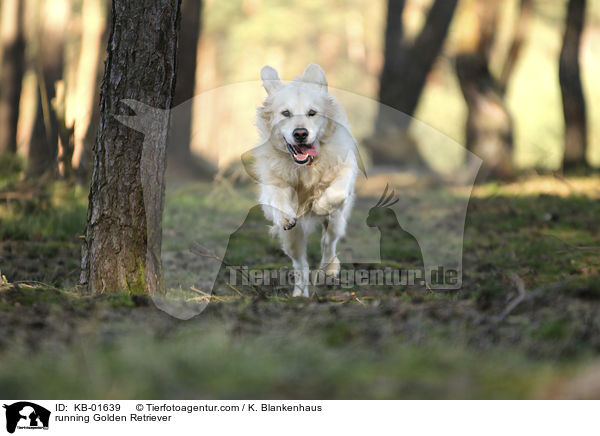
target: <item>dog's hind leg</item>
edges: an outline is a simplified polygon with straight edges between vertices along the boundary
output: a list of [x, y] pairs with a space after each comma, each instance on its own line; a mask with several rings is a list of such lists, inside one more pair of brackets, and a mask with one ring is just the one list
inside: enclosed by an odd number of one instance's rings
[[321, 242], [322, 257], [320, 265], [320, 269], [324, 271], [328, 275], [338, 277], [340, 270], [340, 262], [337, 256], [337, 244], [341, 237], [344, 236], [346, 228], [346, 218], [340, 213], [334, 213], [324, 220], [323, 223]]
[[303, 226], [299, 225], [289, 230], [279, 229], [279, 235], [284, 252], [291, 258], [295, 274], [295, 279], [293, 296], [300, 296], [309, 297], [308, 287], [309, 281], [309, 267], [306, 252], [307, 241], [306, 236], [306, 232]]

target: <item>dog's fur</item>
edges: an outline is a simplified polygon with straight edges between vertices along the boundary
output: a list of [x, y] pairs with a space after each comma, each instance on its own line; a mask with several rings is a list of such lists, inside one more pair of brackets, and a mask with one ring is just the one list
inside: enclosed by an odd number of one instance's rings
[[[328, 91], [325, 74], [319, 65], [310, 64], [296, 80], [284, 84], [280, 81], [277, 73], [272, 67], [266, 66], [261, 70], [261, 78], [268, 95], [263, 104], [258, 110], [257, 125], [263, 144], [254, 151], [254, 170], [260, 183], [260, 201], [267, 219], [273, 222], [272, 233], [279, 237], [284, 251], [292, 260], [296, 276], [293, 295], [308, 297], [309, 267], [306, 255], [307, 236], [317, 224], [322, 223], [322, 237], [321, 241], [322, 257], [320, 268], [327, 274], [337, 276], [340, 268], [336, 245], [344, 234], [353, 203], [358, 156], [355, 142], [351, 135], [345, 112], [341, 106]], [[294, 131], [299, 128], [307, 130], [308, 135], [303, 142], [294, 137]], [[296, 160], [298, 156], [309, 163], [301, 164]]]

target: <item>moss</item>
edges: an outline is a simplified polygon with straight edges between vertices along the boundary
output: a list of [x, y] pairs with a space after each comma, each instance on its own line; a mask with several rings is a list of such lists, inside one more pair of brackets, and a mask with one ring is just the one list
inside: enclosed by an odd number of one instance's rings
[[106, 297], [106, 301], [113, 307], [136, 307], [136, 304], [132, 296], [139, 294], [121, 293], [117, 294], [112, 294]]
[[127, 287], [126, 291], [130, 294], [144, 294], [148, 293], [148, 289], [146, 281], [146, 270], [144, 261], [140, 257], [137, 260], [137, 267], [135, 271], [133, 280], [127, 280]]

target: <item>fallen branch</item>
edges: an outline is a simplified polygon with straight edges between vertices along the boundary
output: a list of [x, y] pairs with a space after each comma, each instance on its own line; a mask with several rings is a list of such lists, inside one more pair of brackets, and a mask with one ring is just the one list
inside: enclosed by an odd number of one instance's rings
[[519, 304], [525, 300], [527, 294], [524, 283], [521, 278], [517, 275], [513, 273], [509, 276], [511, 280], [516, 287], [518, 291], [518, 295], [510, 301], [508, 305], [502, 313], [492, 319], [492, 323], [498, 324], [504, 320]]

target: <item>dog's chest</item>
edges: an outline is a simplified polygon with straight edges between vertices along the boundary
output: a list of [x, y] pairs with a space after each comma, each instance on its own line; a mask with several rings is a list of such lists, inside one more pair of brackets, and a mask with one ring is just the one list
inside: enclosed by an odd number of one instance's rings
[[297, 183], [295, 187], [294, 186], [297, 195], [298, 207], [300, 214], [306, 213], [312, 209], [312, 205], [315, 200], [319, 198], [335, 179], [335, 175], [329, 171], [324, 171], [319, 168], [305, 168], [309, 171], [302, 171], [298, 176]]

